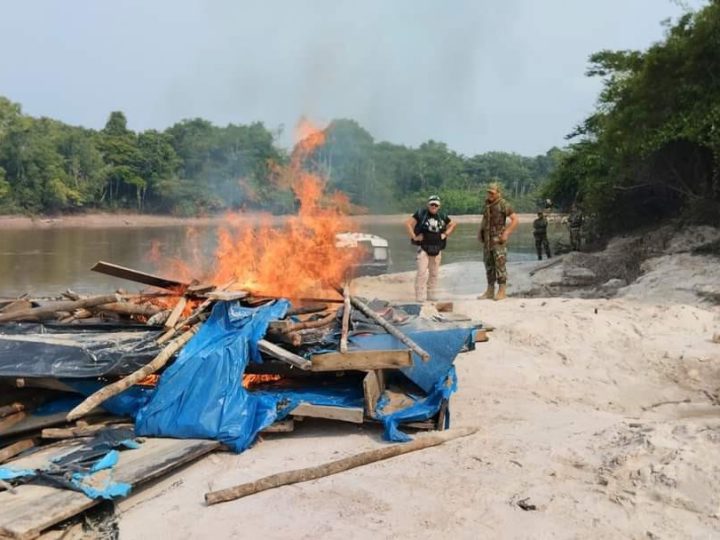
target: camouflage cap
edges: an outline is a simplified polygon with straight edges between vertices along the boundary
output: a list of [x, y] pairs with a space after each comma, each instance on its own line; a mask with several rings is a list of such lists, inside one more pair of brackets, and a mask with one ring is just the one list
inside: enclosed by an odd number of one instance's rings
[[498, 182], [491, 182], [488, 186], [486, 191], [495, 191], [499, 193], [501, 192], [501, 188]]

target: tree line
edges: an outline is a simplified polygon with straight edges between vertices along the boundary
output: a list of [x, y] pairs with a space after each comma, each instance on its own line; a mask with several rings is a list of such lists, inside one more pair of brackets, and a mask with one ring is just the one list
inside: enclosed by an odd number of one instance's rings
[[[291, 193], [271, 183], [273, 165], [286, 163], [290, 154], [276, 143], [277, 135], [260, 123], [220, 127], [202, 119], [183, 120], [164, 130], [130, 131], [124, 113], [113, 111], [101, 131], [72, 126], [50, 118], [36, 118], [22, 113], [20, 105], [0, 96], [0, 213], [64, 213], [98, 210], [118, 210], [183, 215], [210, 214], [226, 210], [253, 209], [282, 213], [293, 211], [296, 203]], [[449, 211], [456, 213], [480, 213], [486, 184], [499, 180], [519, 210], [534, 210], [541, 186], [549, 177], [561, 153], [557, 148], [543, 155], [527, 157], [505, 152], [490, 152], [467, 157], [450, 150], [445, 143], [430, 140], [415, 148], [377, 141], [355, 121], [340, 118], [326, 127], [326, 143], [307, 159], [306, 167], [326, 175], [330, 189], [346, 192], [356, 211], [387, 212], [408, 211], [432, 193], [443, 197]]]
[[595, 112], [583, 121], [568, 137], [572, 142], [560, 158], [544, 193], [565, 208], [576, 202], [595, 217], [600, 229], [607, 233], [677, 217], [696, 222], [720, 224], [720, 1], [713, 0], [705, 7], [695, 12], [688, 12], [673, 24], [667, 21], [665, 38], [644, 51], [601, 51], [591, 56], [587, 76], [603, 78], [603, 87]]

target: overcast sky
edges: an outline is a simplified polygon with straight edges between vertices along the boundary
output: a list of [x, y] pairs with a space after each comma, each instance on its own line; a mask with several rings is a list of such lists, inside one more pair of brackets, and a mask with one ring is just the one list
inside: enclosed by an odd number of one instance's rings
[[[262, 121], [272, 129], [285, 125], [284, 145], [301, 114], [321, 122], [340, 117], [355, 118], [378, 139], [414, 146], [430, 138], [447, 142], [451, 148], [468, 155], [495, 149], [535, 155], [564, 142], [563, 137], [592, 109], [600, 83], [583, 77], [589, 53], [605, 48], [644, 48], [664, 36], [660, 20], [680, 15], [683, 9], [671, 0], [119, 0], [1, 0], [0, 11], [0, 94], [21, 103], [28, 114], [51, 116], [70, 123], [100, 128], [111, 110], [124, 110], [133, 129], [164, 128], [183, 118], [203, 117], [220, 124]], [[687, 0], [689, 6], [703, 5], [703, 0]]]

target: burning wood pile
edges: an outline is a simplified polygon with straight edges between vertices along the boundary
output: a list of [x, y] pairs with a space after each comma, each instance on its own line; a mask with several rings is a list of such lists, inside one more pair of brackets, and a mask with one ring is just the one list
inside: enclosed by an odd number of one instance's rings
[[[48, 527], [88, 508], [88, 498], [111, 498], [156, 475], [222, 446], [240, 453], [256, 441], [260, 433], [292, 431], [299, 420], [318, 418], [358, 424], [366, 422], [382, 424], [387, 441], [409, 441], [402, 429], [442, 430], [449, 424], [449, 401], [458, 384], [453, 363], [457, 354], [487, 339], [487, 327], [453, 312], [449, 304], [432, 309], [418, 304], [391, 304], [377, 300], [370, 302], [351, 295], [349, 281], [355, 255], [335, 244], [336, 234], [351, 229], [341, 210], [342, 196], [324, 197], [322, 181], [300, 169], [308, 151], [323, 141], [312, 132], [277, 177], [290, 184], [300, 202], [299, 214], [288, 218], [282, 228], [263, 223], [220, 228], [213, 268], [203, 268], [202, 261], [164, 260], [163, 266], [172, 279], [100, 261], [91, 270], [150, 287], [142, 292], [83, 296], [68, 290], [56, 299], [18, 298], [0, 302], [0, 536], [29, 538]], [[101, 489], [81, 483], [102, 468], [111, 468], [121, 483]], [[58, 470], [58, 454], [93, 456], [96, 462], [82, 458], [82, 478], [72, 474], [74, 462]], [[31, 482], [41, 482], [42, 490], [23, 489]], [[128, 439], [127, 428], [146, 442]], [[35, 449], [45, 441], [65, 441]], [[137, 448], [118, 454], [115, 448]]]

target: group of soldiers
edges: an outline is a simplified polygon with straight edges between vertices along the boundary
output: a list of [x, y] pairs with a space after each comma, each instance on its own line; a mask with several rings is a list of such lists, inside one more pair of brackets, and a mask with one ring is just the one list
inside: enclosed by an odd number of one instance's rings
[[[533, 233], [538, 260], [542, 260], [542, 255], [544, 251], [548, 259], [552, 257], [547, 233], [548, 223], [546, 212], [550, 208], [550, 204], [546, 204], [546, 211], [539, 211], [536, 218], [533, 222]], [[570, 249], [573, 251], [580, 251], [582, 240], [582, 229], [584, 218], [582, 211], [574, 204], [567, 219], [567, 223], [569, 231]]]
[[[456, 223], [445, 213], [441, 210], [441, 200], [436, 194], [428, 198], [426, 207], [416, 211], [405, 224], [412, 243], [417, 246], [417, 271], [415, 283], [416, 300], [420, 302], [437, 300], [437, 288], [442, 252], [456, 227]], [[501, 300], [506, 298], [507, 276], [506, 262], [508, 240], [519, 224], [519, 219], [508, 202], [503, 198], [498, 184], [494, 183], [488, 186], [482, 219], [478, 232], [478, 240], [483, 248], [483, 260], [486, 272], [487, 289], [478, 299], [488, 299]], [[545, 214], [552, 206], [551, 201], [546, 201], [545, 211], [539, 211], [533, 223], [533, 232], [538, 259], [542, 260], [543, 250], [549, 259], [551, 252], [547, 234], [548, 222]], [[572, 250], [579, 250], [581, 246], [581, 231], [584, 218], [579, 208], [574, 204], [566, 221], [570, 232], [570, 244]]]

